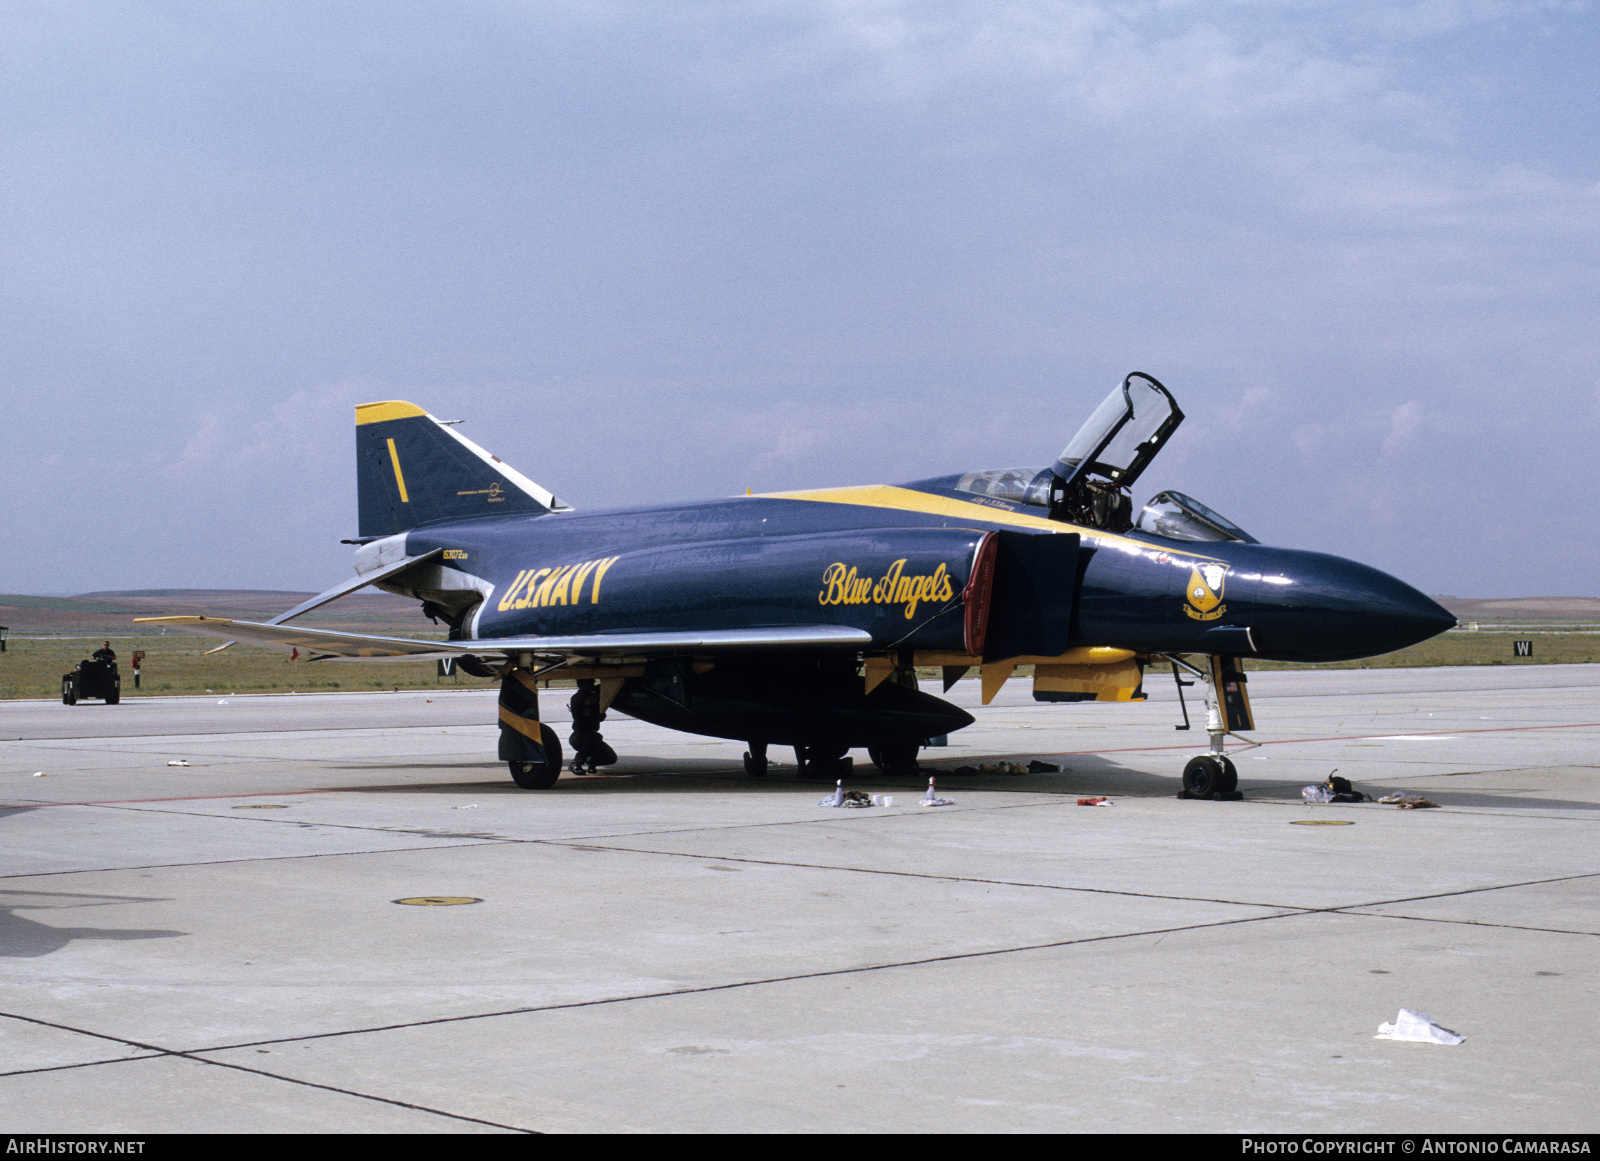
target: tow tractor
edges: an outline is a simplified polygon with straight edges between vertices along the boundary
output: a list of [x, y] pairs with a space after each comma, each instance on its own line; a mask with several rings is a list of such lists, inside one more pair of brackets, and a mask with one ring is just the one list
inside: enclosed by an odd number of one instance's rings
[[62, 702], [66, 705], [75, 705], [79, 699], [100, 698], [108, 705], [118, 704], [120, 700], [120, 675], [116, 662], [111, 660], [84, 659], [72, 670], [62, 676]]

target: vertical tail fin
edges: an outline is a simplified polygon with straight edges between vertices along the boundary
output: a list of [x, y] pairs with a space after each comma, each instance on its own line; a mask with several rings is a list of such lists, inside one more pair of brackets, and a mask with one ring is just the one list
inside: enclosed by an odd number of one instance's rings
[[554, 495], [454, 431], [452, 427], [409, 402], [389, 401], [357, 405], [356, 422], [359, 534], [362, 538], [387, 536], [440, 520], [482, 515], [539, 514], [568, 509]]

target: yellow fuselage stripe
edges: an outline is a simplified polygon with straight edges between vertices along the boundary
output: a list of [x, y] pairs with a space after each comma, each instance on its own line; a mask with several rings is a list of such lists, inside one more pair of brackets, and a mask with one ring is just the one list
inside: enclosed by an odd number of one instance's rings
[[402, 502], [409, 503], [408, 495], [394, 439], [389, 437], [387, 444], [394, 472]]
[[[863, 486], [761, 494], [761, 498], [799, 500], [902, 510], [980, 523], [1007, 525], [1052, 533], [1076, 533], [1090, 540], [1143, 552], [1159, 551], [1150, 545], [1117, 534], [991, 506], [889, 485]], [[1176, 550], [1186, 558], [1216, 559], [1186, 548]]]

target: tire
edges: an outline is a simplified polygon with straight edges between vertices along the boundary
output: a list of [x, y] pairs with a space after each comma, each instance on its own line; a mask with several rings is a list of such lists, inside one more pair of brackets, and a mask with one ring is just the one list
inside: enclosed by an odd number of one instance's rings
[[761, 777], [767, 773], [769, 763], [764, 753], [759, 757], [753, 756], [751, 752], [747, 751], [743, 755], [743, 764], [745, 772], [750, 776]]
[[114, 682], [104, 700], [106, 705], [117, 705], [120, 701], [120, 678]]
[[841, 761], [850, 750], [847, 746], [823, 744], [795, 746], [795, 751], [801, 778], [821, 778], [833, 776], [840, 766]]
[[1237, 790], [1238, 778], [1237, 771], [1231, 760], [1225, 756], [1219, 757], [1223, 767], [1222, 784], [1217, 788], [1225, 793], [1232, 793]]
[[1183, 787], [1192, 797], [1209, 798], [1218, 793], [1232, 793], [1237, 787], [1237, 774], [1231, 762], [1226, 758], [1208, 754], [1194, 757], [1186, 765], [1183, 774]]
[[541, 743], [545, 752], [545, 762], [510, 760], [508, 766], [513, 781], [522, 789], [547, 789], [553, 786], [560, 777], [562, 766], [562, 753], [558, 737], [553, 729], [547, 724], [541, 724]]
[[868, 747], [868, 756], [883, 774], [893, 776], [915, 775], [918, 770], [918, 755], [921, 747], [917, 743], [911, 742]]
[[77, 699], [74, 684], [70, 677], [63, 678], [62, 685], [62, 703], [69, 706], [75, 705]]

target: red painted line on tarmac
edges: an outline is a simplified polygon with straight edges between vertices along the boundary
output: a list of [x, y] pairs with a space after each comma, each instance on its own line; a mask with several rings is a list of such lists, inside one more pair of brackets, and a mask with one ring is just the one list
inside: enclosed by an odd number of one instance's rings
[[[1310, 738], [1279, 739], [1238, 746], [1233, 749], [1248, 749], [1274, 745], [1312, 743], [1339, 741], [1376, 741], [1396, 739], [1414, 739], [1422, 735], [1415, 733], [1392, 735], [1345, 735]], [[1459, 735], [1536, 730], [1553, 730], [1577, 728], [1600, 728], [1600, 722], [1541, 726], [1483, 728], [1460, 730], [1447, 730], [1431, 736], [1443, 741]], [[1051, 752], [1051, 756], [1181, 750], [1193, 750], [1195, 745], [1182, 744], [1168, 746], [1134, 747], [1094, 750]]]

